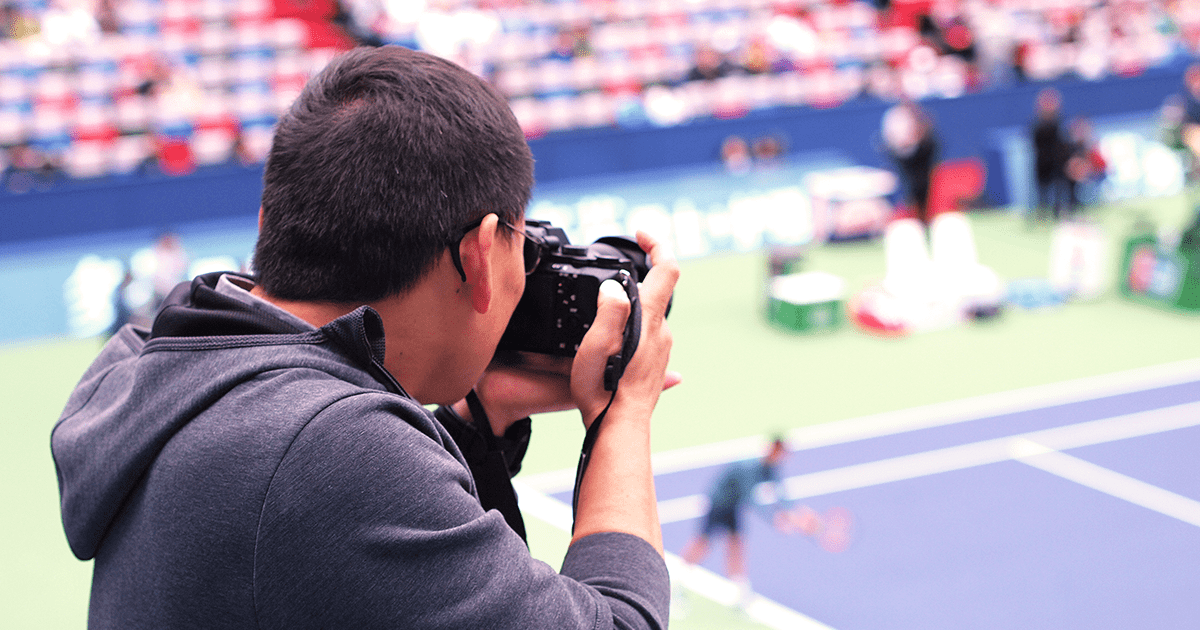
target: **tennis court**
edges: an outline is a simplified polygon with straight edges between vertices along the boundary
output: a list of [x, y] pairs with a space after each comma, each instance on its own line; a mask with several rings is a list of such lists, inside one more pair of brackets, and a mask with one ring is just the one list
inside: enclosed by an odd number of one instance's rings
[[[1192, 596], [1200, 586], [1194, 567], [1200, 559], [1200, 483], [1194, 472], [1194, 454], [1200, 445], [1200, 362], [1194, 361], [802, 429], [788, 436], [795, 451], [783, 467], [784, 495], [820, 510], [843, 505], [856, 515], [854, 543], [844, 552], [832, 555], [807, 539], [777, 533], [761, 518], [746, 519], [750, 578], [761, 598], [746, 609], [749, 618], [772, 628], [1074, 628], [1185, 627], [1200, 615], [1200, 603]], [[660, 455], [657, 463], [660, 510], [667, 550], [678, 553], [696, 530], [705, 507], [704, 492], [726, 462], [761, 454], [762, 440], [743, 440]], [[735, 588], [718, 578], [722, 555], [713, 552], [700, 573], [684, 571], [676, 559], [674, 575], [695, 596], [731, 603]], [[571, 498], [563, 477], [552, 473], [525, 480], [527, 493], [544, 492], [560, 503]], [[553, 504], [539, 503], [553, 519]]]

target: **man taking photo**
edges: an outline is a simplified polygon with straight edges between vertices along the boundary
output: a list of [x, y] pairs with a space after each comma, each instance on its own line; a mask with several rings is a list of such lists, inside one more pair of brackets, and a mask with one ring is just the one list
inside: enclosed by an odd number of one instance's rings
[[[212, 273], [176, 287], [148, 330], [126, 325], [111, 339], [71, 396], [52, 436], [67, 539], [78, 558], [95, 560], [88, 622], [91, 628], [666, 628], [669, 593], [650, 465], [650, 420], [660, 392], [680, 380], [666, 369], [672, 340], [664, 317], [679, 269], [663, 245], [639, 234], [653, 267], [641, 283], [641, 341], [614, 395], [601, 382], [607, 358], [620, 352], [630, 301], [616, 282], [602, 285], [595, 322], [566, 366], [540, 361], [537, 369], [492, 365], [493, 356], [537, 256], [522, 229], [533, 178], [531, 153], [503, 97], [476, 76], [441, 58], [390, 46], [352, 50], [315, 75], [279, 123], [266, 167], [253, 276]], [[604, 414], [579, 491], [574, 535], [560, 572], [532, 558], [519, 533], [519, 515], [484, 508], [481, 495], [512, 499], [506, 475], [519, 467], [531, 413], [577, 408], [586, 427]], [[499, 480], [466, 446], [478, 437], [505, 456]]]

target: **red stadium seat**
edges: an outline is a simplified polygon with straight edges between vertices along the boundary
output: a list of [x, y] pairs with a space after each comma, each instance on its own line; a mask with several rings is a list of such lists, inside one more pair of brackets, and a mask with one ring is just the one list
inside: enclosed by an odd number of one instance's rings
[[114, 121], [115, 115], [113, 111], [107, 107], [89, 106], [81, 109], [74, 118], [71, 134], [74, 140], [85, 142], [112, 142], [120, 133]]

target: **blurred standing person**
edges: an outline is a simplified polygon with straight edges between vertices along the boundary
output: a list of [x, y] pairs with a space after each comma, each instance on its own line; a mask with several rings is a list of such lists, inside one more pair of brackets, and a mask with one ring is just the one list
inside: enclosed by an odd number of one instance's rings
[[[1186, 69], [1184, 76], [1184, 89], [1182, 93], [1182, 118], [1179, 128], [1179, 137], [1191, 156], [1190, 164], [1194, 166], [1200, 162], [1200, 63], [1194, 63]], [[1189, 181], [1193, 181], [1195, 177], [1189, 177]]]
[[693, 65], [685, 76], [685, 82], [698, 81], [710, 81], [740, 73], [741, 69], [713, 46], [708, 44], [698, 44], [695, 50]]
[[1067, 145], [1067, 158], [1065, 167], [1068, 190], [1068, 209], [1067, 218], [1073, 218], [1077, 216], [1079, 208], [1096, 197], [1096, 188], [1105, 176], [1107, 164], [1094, 139], [1091, 122], [1086, 117], [1079, 117], [1072, 120], [1070, 127], [1070, 140]]
[[574, 37], [570, 31], [561, 28], [555, 32], [552, 42], [551, 50], [547, 53], [546, 58], [552, 60], [565, 61], [569, 61], [575, 58], [576, 54]]
[[133, 316], [133, 311], [126, 296], [126, 291], [133, 282], [133, 273], [126, 268], [122, 279], [113, 290], [110, 299], [112, 303], [114, 316], [113, 321], [104, 334], [104, 340], [106, 341], [116, 334], [123, 326], [131, 321]]
[[795, 65], [788, 59], [780, 54], [778, 50], [764, 37], [753, 37], [741, 53], [741, 69], [747, 74], [755, 75], [768, 74], [777, 74], [795, 70]]
[[752, 166], [752, 156], [749, 144], [741, 136], [731, 135], [724, 140], [721, 147], [721, 158], [727, 170], [731, 173], [738, 175], [744, 175], [750, 171]]
[[969, 65], [974, 66], [976, 59], [976, 45], [971, 23], [961, 13], [959, 7], [947, 2], [934, 2], [930, 12], [918, 18], [918, 29], [920, 34], [932, 48], [938, 51], [939, 55], [952, 55], [960, 58]]
[[1182, 94], [1177, 93], [1168, 96], [1161, 107], [1159, 113], [1159, 122], [1160, 140], [1179, 157], [1184, 172], [1185, 182], [1189, 183], [1195, 180], [1197, 165], [1197, 157], [1190, 149], [1184, 141], [1183, 135], [1185, 120], [1185, 101]]
[[1067, 148], [1062, 136], [1060, 119], [1061, 95], [1056, 89], [1046, 88], [1038, 93], [1036, 104], [1036, 118], [1031, 131], [1034, 152], [1035, 178], [1037, 189], [1037, 206], [1033, 215], [1034, 219], [1040, 218], [1048, 208], [1053, 219], [1057, 220], [1068, 203], [1069, 187], [1065, 172]]
[[4, 159], [6, 163], [0, 173], [0, 180], [9, 192], [24, 193], [33, 190], [46, 191], [58, 181], [61, 169], [57, 156], [43, 151], [30, 142], [23, 142], [10, 148]]
[[931, 219], [929, 215], [929, 195], [933, 169], [937, 165], [940, 149], [940, 143], [929, 115], [915, 101], [905, 100], [885, 112], [882, 124], [886, 151], [898, 168], [904, 191], [905, 201], [916, 218], [927, 228]]
[[176, 285], [188, 279], [187, 274], [190, 263], [190, 258], [178, 235], [172, 232], [166, 232], [159, 236], [151, 249], [153, 256], [154, 269], [153, 274], [153, 307], [156, 311]]
[[1016, 24], [1010, 12], [1000, 0], [968, 0], [965, 6], [965, 15], [975, 36], [978, 59], [977, 63], [984, 88], [994, 88], [1007, 86], [1014, 81], [1013, 61], [1016, 45]]
[[573, 25], [560, 27], [554, 34], [551, 49], [545, 58], [553, 60], [568, 61], [578, 58], [590, 56], [592, 52], [590, 40], [590, 28], [585, 22]]

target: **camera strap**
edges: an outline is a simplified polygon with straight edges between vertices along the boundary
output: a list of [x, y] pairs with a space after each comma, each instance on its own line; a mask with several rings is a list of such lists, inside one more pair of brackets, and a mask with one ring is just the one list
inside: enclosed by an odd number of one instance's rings
[[604, 375], [604, 388], [612, 393], [608, 403], [588, 428], [583, 443], [577, 468], [572, 500], [572, 532], [574, 528], [574, 519], [577, 513], [580, 488], [603, 420], [615, 399], [617, 387], [626, 367], [632, 358], [640, 342], [642, 317], [637, 281], [627, 271], [623, 270], [617, 275], [630, 300], [630, 313], [625, 328], [621, 352], [607, 359]]
[[615, 398], [616, 392], [614, 387], [612, 394], [605, 407], [587, 429], [581, 450], [576, 473], [572, 501], [572, 534], [574, 530], [574, 521], [577, 513], [580, 490], [583, 477], [588, 465], [592, 451], [599, 434], [600, 426]]
[[637, 282], [629, 272], [622, 269], [616, 277], [627, 293], [630, 303], [630, 312], [624, 333], [622, 347], [619, 353], [608, 358], [604, 373], [604, 386], [607, 391], [615, 392], [619, 381], [638, 346], [640, 341], [642, 316]]

